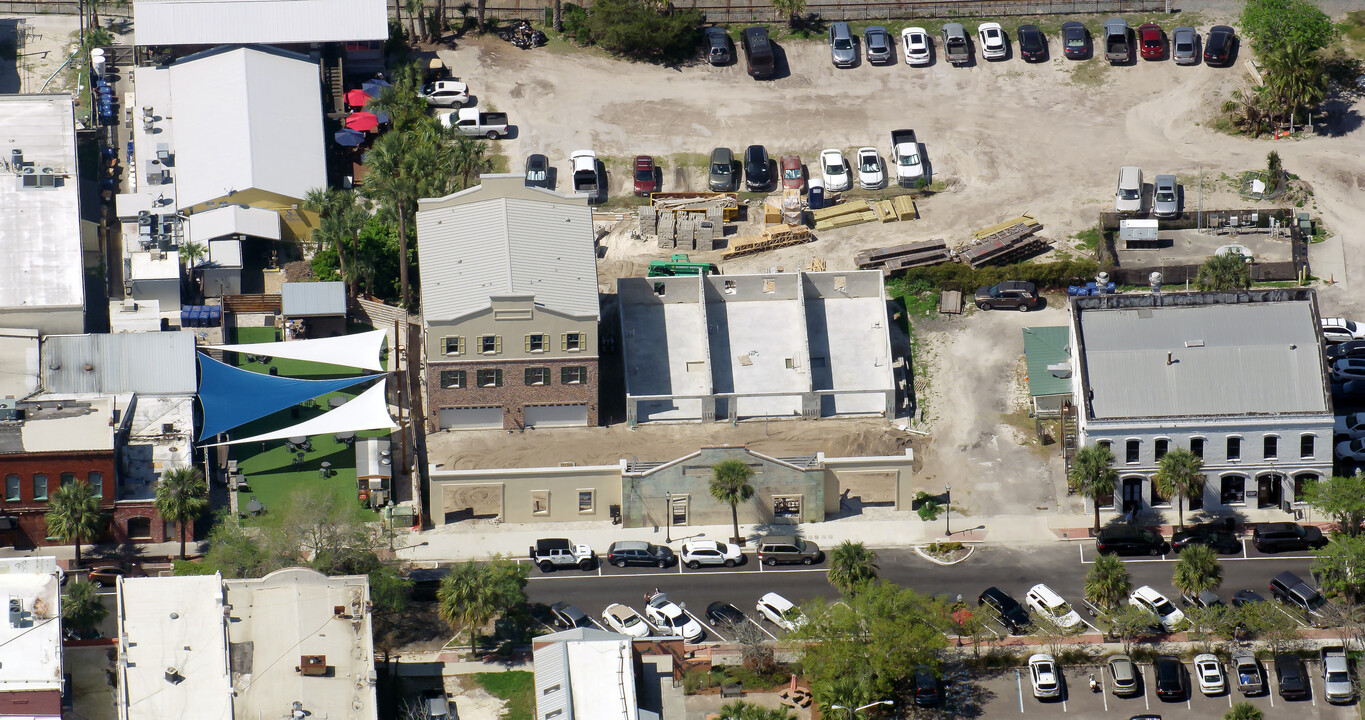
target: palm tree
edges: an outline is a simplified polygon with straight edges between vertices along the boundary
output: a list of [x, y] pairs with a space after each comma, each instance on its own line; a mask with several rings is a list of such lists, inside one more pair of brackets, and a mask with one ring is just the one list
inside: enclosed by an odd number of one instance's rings
[[83, 638], [89, 635], [109, 615], [109, 610], [103, 603], [97, 588], [90, 581], [81, 580], [72, 583], [66, 590], [62, 599], [61, 608], [63, 624], [69, 629], [75, 630]]
[[399, 238], [400, 306], [408, 307], [410, 303], [409, 284], [408, 221], [415, 212], [416, 202], [419, 196], [416, 179], [409, 160], [413, 138], [411, 134], [399, 131], [390, 131], [381, 135], [366, 157], [367, 172], [363, 181], [363, 191], [380, 205], [381, 211], [395, 220], [398, 226]]
[[179, 466], [163, 472], [160, 480], [155, 489], [155, 506], [161, 518], [173, 520], [179, 525], [180, 541], [180, 559], [186, 559], [186, 528], [206, 512], [209, 506], [208, 487], [202, 474], [195, 468], [188, 466]]
[[717, 501], [729, 504], [731, 508], [734, 533], [732, 541], [737, 544], [743, 543], [738, 533], [737, 504], [751, 499], [755, 491], [749, 482], [754, 471], [740, 459], [730, 458], [722, 461], [712, 466], [713, 475], [709, 485], [710, 494]]
[[96, 537], [103, 528], [103, 519], [100, 509], [100, 498], [96, 497], [90, 485], [82, 480], [75, 480], [60, 487], [51, 493], [46, 521], [48, 534], [64, 543], [75, 543], [75, 566], [81, 566], [81, 541]]
[[1264, 714], [1262, 710], [1249, 702], [1244, 701], [1234, 704], [1224, 715], [1222, 720], [1264, 720]]
[[1174, 570], [1172, 584], [1185, 595], [1194, 596], [1206, 591], [1215, 591], [1222, 583], [1222, 569], [1217, 556], [1211, 548], [1203, 545], [1189, 545], [1181, 550]]
[[485, 31], [486, 6], [487, 0], [477, 0], [476, 7], [476, 16], [478, 25], [477, 31], [481, 36]]
[[350, 245], [353, 259], [358, 253], [358, 237], [369, 215], [357, 202], [354, 191], [328, 187], [311, 189], [304, 198], [303, 209], [319, 214], [318, 225], [312, 229], [312, 237], [317, 243], [317, 252], [321, 252], [329, 244], [335, 247], [338, 257], [340, 275], [348, 284], [348, 293], [355, 295], [355, 273], [353, 268], [348, 268], [346, 244]]
[[1090, 445], [1079, 449], [1073, 458], [1068, 480], [1071, 489], [1090, 499], [1094, 505], [1095, 533], [1100, 531], [1100, 502], [1102, 498], [1113, 496], [1117, 482], [1117, 473], [1113, 470], [1114, 458], [1108, 445]]
[[720, 709], [719, 720], [795, 720], [790, 711], [785, 708], [768, 708], [743, 701], [735, 701], [725, 705]]
[[853, 595], [863, 586], [877, 579], [879, 570], [875, 552], [867, 548], [863, 543], [846, 540], [831, 551], [828, 581], [844, 595]]
[[421, 71], [415, 63], [407, 63], [394, 70], [391, 75], [391, 84], [381, 89], [379, 94], [366, 103], [365, 109], [371, 112], [388, 114], [391, 128], [398, 131], [406, 131], [416, 124], [431, 120], [425, 101], [421, 97]]
[[1112, 611], [1120, 606], [1125, 602], [1132, 590], [1131, 577], [1123, 561], [1115, 555], [1099, 555], [1085, 577], [1084, 590], [1086, 599], [1094, 605]]
[[1238, 253], [1229, 253], [1211, 256], [1202, 263], [1197, 272], [1196, 283], [1199, 289], [1205, 291], [1225, 291], [1246, 289], [1250, 284], [1250, 274], [1245, 257]]
[[1221, 108], [1234, 127], [1254, 138], [1270, 132], [1270, 111], [1265, 96], [1254, 90], [1245, 90], [1240, 88], [1233, 91], [1231, 98], [1223, 103]]
[[554, 0], [553, 7], [553, 28], [556, 33], [563, 33], [563, 23], [562, 0]]
[[1159, 460], [1157, 472], [1152, 479], [1160, 493], [1167, 498], [1176, 497], [1179, 516], [1179, 525], [1183, 527], [1183, 509], [1186, 498], [1201, 496], [1205, 485], [1205, 477], [1202, 472], [1203, 461], [1187, 449], [1180, 448], [1170, 451]]
[[527, 568], [509, 560], [496, 560], [488, 563], [465, 562], [455, 565], [447, 576], [443, 578], [437, 592], [438, 614], [453, 630], [468, 629], [470, 636], [471, 653], [476, 649], [476, 632], [495, 618], [526, 603], [525, 588], [527, 580]]
[[1315, 105], [1325, 97], [1328, 79], [1324, 64], [1319, 53], [1293, 43], [1287, 44], [1268, 55], [1265, 60], [1265, 88], [1270, 98], [1280, 107], [1275, 109], [1288, 115], [1289, 129], [1293, 130], [1294, 117], [1300, 107]]
[[179, 244], [178, 253], [180, 259], [188, 268], [193, 269], [196, 263], [206, 255], [207, 251], [204, 245], [200, 243], [188, 240]]

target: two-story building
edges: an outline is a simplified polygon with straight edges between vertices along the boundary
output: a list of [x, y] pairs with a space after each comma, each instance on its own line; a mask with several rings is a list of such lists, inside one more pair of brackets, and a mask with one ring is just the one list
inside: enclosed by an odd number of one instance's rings
[[1111, 447], [1119, 477], [1117, 497], [1101, 499], [1101, 507], [1123, 512], [1171, 506], [1171, 499], [1161, 496], [1152, 480], [1164, 455], [1177, 448], [1187, 449], [1202, 459], [1206, 483], [1204, 495], [1188, 500], [1188, 508], [1214, 512], [1281, 508], [1287, 511], [1302, 503], [1302, 486], [1332, 473], [1334, 420], [1314, 292], [1306, 288], [1218, 293], [1166, 293], [1080, 297], [1071, 299], [1070, 347], [1076, 370], [1073, 382], [1079, 445], [1099, 444]]
[[596, 425], [598, 420], [598, 322], [600, 317], [592, 216], [585, 199], [526, 186], [521, 174], [483, 175], [480, 185], [442, 198], [420, 200], [416, 220], [419, 247], [428, 424], [433, 429], [482, 429]]

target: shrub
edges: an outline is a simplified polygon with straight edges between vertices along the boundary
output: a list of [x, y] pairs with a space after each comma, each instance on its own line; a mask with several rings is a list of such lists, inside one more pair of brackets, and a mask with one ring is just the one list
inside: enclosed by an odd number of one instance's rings
[[979, 287], [988, 286], [1004, 280], [1023, 280], [1035, 283], [1042, 290], [1062, 290], [1068, 285], [1082, 284], [1092, 281], [1101, 267], [1097, 261], [1089, 259], [1069, 259], [1046, 263], [1022, 263], [1004, 266], [991, 266], [974, 269], [962, 263], [949, 263], [933, 266], [907, 269], [902, 276], [890, 280], [892, 294], [904, 294], [908, 288], [927, 286], [931, 288], [972, 292]]
[[934, 521], [938, 517], [940, 510], [940, 506], [934, 500], [927, 500], [918, 508], [917, 513], [921, 520], [927, 522]]
[[[589, 42], [599, 45], [610, 52], [630, 58], [653, 62], [677, 62], [694, 54], [698, 45], [698, 36], [703, 17], [698, 10], [675, 10], [664, 14], [641, 0], [595, 0], [587, 15], [584, 26]], [[566, 17], [566, 32], [569, 25]]]
[[563, 33], [578, 42], [591, 42], [590, 37], [586, 29], [588, 14], [584, 7], [568, 2], [562, 4]]

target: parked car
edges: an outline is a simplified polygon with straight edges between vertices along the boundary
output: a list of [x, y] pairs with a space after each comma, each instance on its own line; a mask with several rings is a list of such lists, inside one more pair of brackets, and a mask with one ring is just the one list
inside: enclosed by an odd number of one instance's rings
[[1202, 591], [1194, 594], [1188, 593], [1182, 593], [1180, 597], [1186, 605], [1204, 608], [1225, 605], [1217, 594], [1210, 591]]
[[1123, 555], [1163, 555], [1170, 551], [1170, 545], [1159, 535], [1151, 530], [1123, 524], [1116, 524], [1103, 527], [1096, 537], [1096, 550], [1101, 553]]
[[1103, 28], [1104, 32], [1105, 54], [1106, 60], [1112, 64], [1119, 64], [1128, 62], [1131, 58], [1131, 49], [1128, 26], [1125, 20], [1121, 18], [1112, 18], [1105, 21]]
[[1215, 66], [1225, 66], [1230, 64], [1233, 50], [1236, 46], [1237, 40], [1234, 29], [1225, 25], [1213, 26], [1205, 38], [1204, 47], [1204, 64]]
[[849, 23], [843, 21], [832, 23], [829, 30], [829, 40], [832, 62], [836, 67], [845, 68], [851, 67], [857, 63], [858, 55]]
[[1129, 604], [1152, 611], [1162, 628], [1168, 632], [1175, 632], [1185, 620], [1184, 614], [1162, 594], [1150, 586], [1141, 586], [1130, 593]]
[[1180, 65], [1190, 65], [1197, 64], [1199, 57], [1197, 50], [1197, 33], [1194, 28], [1187, 26], [1180, 26], [1173, 30], [1171, 36], [1172, 55], [1175, 62]]
[[769, 592], [762, 596], [756, 605], [756, 609], [760, 616], [772, 623], [790, 632], [795, 630], [805, 623], [806, 619], [803, 613], [792, 603], [782, 596], [776, 593]]
[[772, 181], [770, 170], [770, 158], [764, 146], [760, 145], [751, 145], [746, 148], [744, 155], [744, 171], [746, 188], [751, 191], [763, 191], [767, 190]]
[[630, 607], [617, 603], [612, 603], [603, 610], [603, 619], [613, 631], [633, 637], [645, 637], [651, 635], [653, 630], [641, 615]]
[[838, 149], [830, 148], [822, 151], [820, 155], [820, 165], [822, 173], [822, 178], [828, 192], [840, 192], [850, 190], [852, 186], [852, 179], [848, 163]]
[[886, 176], [881, 159], [876, 148], [868, 146], [859, 148], [855, 155], [858, 167], [858, 185], [864, 189], [878, 189], [886, 185]]
[[707, 42], [707, 54], [708, 62], [714, 66], [721, 66], [730, 63], [733, 58], [733, 46], [730, 37], [723, 27], [707, 27], [703, 33]]
[[1365, 435], [1365, 412], [1358, 412], [1349, 414], [1336, 416], [1334, 424], [1334, 436], [1341, 438], [1354, 439]]
[[593, 150], [579, 150], [571, 153], [570, 162], [573, 183], [574, 193], [580, 195], [587, 195], [589, 204], [599, 204], [606, 200], [606, 185], [603, 173], [599, 168], [599, 162]]
[[450, 703], [449, 698], [444, 689], [431, 688], [422, 691], [421, 696], [422, 720], [450, 720]]
[[906, 63], [913, 66], [929, 65], [932, 61], [932, 54], [933, 42], [927, 31], [920, 27], [910, 27], [903, 29], [901, 35], [904, 55]]
[[549, 189], [550, 185], [548, 158], [542, 154], [532, 154], [527, 157], [525, 165], [525, 186]]
[[617, 541], [608, 548], [607, 561], [611, 564], [621, 568], [631, 565], [645, 565], [665, 568], [675, 563], [677, 559], [673, 551], [667, 546], [656, 545], [643, 541], [632, 541]]
[[130, 566], [122, 563], [116, 564], [101, 564], [90, 567], [86, 579], [97, 588], [116, 585], [119, 578], [133, 577]]
[[1042, 653], [1037, 653], [1030, 656], [1028, 663], [1033, 693], [1034, 697], [1040, 699], [1048, 699], [1061, 697], [1062, 691], [1062, 675], [1054, 659], [1050, 654]]
[[1082, 620], [1078, 613], [1058, 594], [1047, 585], [1041, 583], [1032, 587], [1026, 594], [1026, 606], [1039, 616], [1044, 618], [1054, 625], [1064, 630], [1078, 628], [1082, 624]]
[[1021, 58], [1028, 62], [1042, 61], [1046, 59], [1046, 41], [1044, 35], [1038, 26], [1030, 24], [1018, 27], [1017, 33], [1018, 47]]
[[761, 79], [770, 78], [775, 72], [775, 56], [771, 41], [765, 28], [760, 26], [745, 28], [741, 34], [741, 46], [745, 53], [747, 73], [754, 79]]
[[597, 558], [591, 547], [585, 544], [574, 544], [563, 538], [537, 539], [535, 546], [530, 546], [529, 553], [530, 560], [543, 572], [550, 572], [556, 569], [571, 568], [576, 567], [581, 570], [587, 571], [597, 568]]
[[693, 643], [700, 641], [705, 633], [700, 623], [690, 616], [678, 605], [670, 600], [665, 593], [656, 592], [649, 597], [645, 609], [646, 618], [662, 635], [682, 637], [685, 641]]
[[696, 569], [704, 565], [732, 567], [743, 562], [743, 553], [737, 545], [710, 540], [688, 540], [682, 544], [681, 560], [686, 566], [692, 569]]
[[1196, 676], [1200, 690], [1205, 695], [1209, 696], [1220, 695], [1227, 690], [1227, 681], [1221, 664], [1215, 656], [1207, 653], [1196, 655], [1193, 661]]
[[1245, 650], [1241, 650], [1231, 658], [1231, 666], [1238, 691], [1245, 696], [1252, 696], [1261, 694], [1266, 690], [1264, 673], [1259, 662], [1251, 652]]
[[1345, 648], [1340, 645], [1328, 645], [1320, 648], [1319, 653], [1320, 665], [1322, 670], [1324, 683], [1324, 695], [1329, 703], [1349, 703], [1355, 697], [1355, 687], [1351, 677], [1349, 662]]
[[633, 163], [634, 171], [634, 196], [645, 196], [658, 191], [658, 174], [654, 159], [650, 155], [635, 156]]
[[1365, 379], [1365, 359], [1359, 358], [1343, 358], [1331, 363], [1331, 382], [1342, 382], [1350, 380], [1360, 380]]
[[1329, 345], [1325, 348], [1325, 360], [1330, 363], [1342, 358], [1351, 357], [1365, 358], [1365, 340], [1352, 340]]
[[593, 627], [593, 623], [587, 615], [576, 606], [565, 602], [557, 602], [550, 606], [550, 615], [558, 627], [569, 629], [579, 627]]
[[806, 565], [823, 562], [825, 555], [816, 543], [790, 535], [767, 535], [759, 539], [756, 552], [758, 560], [766, 565], [771, 566], [781, 563], [798, 563]]
[[1137, 31], [1137, 36], [1139, 41], [1141, 57], [1145, 60], [1160, 60], [1164, 52], [1164, 40], [1160, 26], [1154, 23], [1147, 23], [1140, 26]]
[[432, 82], [422, 86], [420, 94], [429, 106], [447, 108], [462, 106], [468, 101], [468, 88], [466, 83], [450, 79], [445, 79]]
[[1212, 521], [1191, 525], [1173, 533], [1171, 543], [1172, 547], [1176, 552], [1191, 545], [1205, 545], [1222, 554], [1236, 553], [1242, 551], [1242, 544], [1235, 534], [1233, 525], [1226, 521]]
[[1030, 309], [1038, 304], [1039, 298], [1034, 284], [1026, 281], [1003, 281], [992, 286], [978, 288], [975, 293], [974, 300], [977, 307], [983, 310], [990, 310], [1002, 307], [1012, 307], [1022, 312]]
[[1131, 166], [1126, 166], [1121, 168], [1118, 180], [1115, 198], [1115, 212], [1121, 215], [1139, 215], [1143, 209], [1143, 181], [1141, 168]]
[[1315, 549], [1325, 546], [1327, 542], [1320, 529], [1314, 526], [1305, 526], [1290, 522], [1261, 523], [1253, 529], [1253, 545], [1259, 552], [1272, 553], [1288, 551], [1299, 551]]
[[1294, 606], [1308, 615], [1316, 615], [1327, 602], [1326, 598], [1316, 589], [1292, 572], [1286, 571], [1278, 574], [1272, 578], [1269, 584], [1269, 590], [1272, 596], [1281, 602]]
[[498, 139], [507, 136], [511, 130], [506, 112], [482, 112], [476, 107], [463, 107], [450, 112], [439, 114], [438, 119], [443, 125], [466, 137], [483, 137], [490, 140]]
[[713, 149], [710, 156], [708, 186], [711, 191], [720, 192], [731, 192], [737, 189], [737, 178], [734, 169], [734, 159], [731, 149], [724, 147], [718, 147]]
[[1309, 698], [1309, 688], [1307, 675], [1302, 660], [1296, 655], [1288, 653], [1281, 653], [1274, 656], [1274, 665], [1280, 696], [1287, 700], [1300, 700]]
[[1061, 26], [1064, 54], [1067, 59], [1078, 60], [1086, 59], [1090, 56], [1092, 48], [1091, 38], [1088, 28], [1082, 23], [1074, 21], [1068, 21]]
[[864, 46], [868, 63], [884, 63], [893, 60], [893, 46], [891, 37], [884, 26], [868, 26], [864, 31]]
[[1360, 326], [1352, 320], [1341, 317], [1321, 318], [1321, 330], [1325, 341], [1329, 343], [1343, 342], [1357, 340], [1365, 340], [1365, 327]]
[[1260, 602], [1265, 602], [1265, 598], [1261, 596], [1255, 591], [1248, 589], [1243, 589], [1234, 593], [1232, 600], [1233, 607], [1240, 607], [1248, 604]]
[[979, 24], [978, 31], [978, 37], [981, 47], [982, 57], [987, 60], [1005, 59], [1007, 53], [1007, 49], [1005, 33], [1001, 25], [993, 22]]
[[1178, 658], [1167, 655], [1156, 656], [1153, 665], [1157, 698], [1166, 701], [1177, 701], [1186, 699], [1188, 692], [1186, 673], [1183, 664]]
[[1354, 398], [1365, 397], [1365, 381], [1349, 381], [1339, 384], [1332, 384], [1331, 389], [1333, 396], [1345, 398]]
[[1010, 595], [996, 587], [990, 587], [978, 596], [978, 606], [987, 608], [1014, 634], [1023, 634], [1031, 623], [1027, 611]]
[[1120, 697], [1126, 697], [1139, 694], [1141, 689], [1140, 682], [1140, 673], [1130, 657], [1126, 655], [1114, 655], [1108, 661], [1108, 674], [1111, 679], [1111, 688], [1114, 695]]
[[917, 707], [933, 707], [939, 703], [942, 695], [937, 677], [932, 667], [920, 665], [914, 668], [911, 677], [914, 702]]
[[1172, 218], [1179, 214], [1178, 182], [1175, 175], [1164, 174], [1156, 176], [1154, 180], [1154, 193], [1153, 214], [1158, 218]]
[[941, 29], [944, 53], [948, 61], [954, 66], [967, 64], [971, 61], [972, 55], [971, 50], [964, 27], [961, 23], [945, 23]]
[[920, 146], [913, 129], [897, 129], [890, 132], [890, 155], [898, 184], [903, 187], [913, 187], [921, 182], [925, 175], [925, 169], [920, 151]]
[[1345, 441], [1338, 443], [1335, 447], [1334, 454], [1337, 459], [1355, 462], [1365, 462], [1365, 438], [1356, 438], [1354, 439]]
[[804, 169], [799, 155], [790, 154], [781, 156], [780, 169], [782, 177], [782, 185], [784, 189], [802, 190], [805, 184]]
[[708, 624], [713, 627], [724, 626], [732, 629], [744, 623], [748, 619], [742, 612], [732, 604], [719, 601], [715, 601], [708, 605], [705, 612]]

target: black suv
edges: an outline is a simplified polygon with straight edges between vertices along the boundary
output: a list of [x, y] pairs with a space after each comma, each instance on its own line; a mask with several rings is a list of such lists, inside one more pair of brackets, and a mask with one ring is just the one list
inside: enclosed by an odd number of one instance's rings
[[1223, 25], [1213, 27], [1205, 37], [1204, 60], [1207, 65], [1218, 66], [1225, 66], [1230, 63], [1232, 51], [1236, 43], [1235, 31], [1232, 27]]
[[767, 189], [771, 183], [770, 158], [763, 145], [751, 145], [746, 148], [744, 155], [744, 169], [746, 188], [751, 191], [762, 191]]
[[1275, 655], [1274, 661], [1275, 671], [1281, 697], [1287, 700], [1298, 700], [1305, 699], [1309, 696], [1308, 681], [1303, 662], [1298, 656], [1286, 653]]
[[1242, 544], [1234, 534], [1234, 521], [1230, 518], [1225, 520], [1196, 524], [1175, 532], [1172, 537], [1171, 544], [1172, 548], [1177, 551], [1192, 545], [1204, 545], [1222, 554], [1236, 553], [1242, 551]]
[[766, 29], [759, 26], [745, 28], [741, 35], [741, 45], [746, 57], [747, 73], [755, 79], [771, 78], [775, 72], [775, 60], [773, 48]]
[[1096, 539], [1096, 548], [1099, 553], [1125, 555], [1165, 555], [1170, 549], [1170, 545], [1158, 534], [1152, 530], [1125, 525], [1112, 525], [1101, 529]]
[[669, 547], [654, 545], [644, 541], [620, 541], [612, 544], [608, 550], [607, 561], [611, 564], [621, 568], [630, 565], [648, 565], [663, 568], [676, 563], [676, 556]]
[[1012, 597], [997, 587], [990, 587], [981, 594], [978, 599], [978, 605], [988, 607], [996, 613], [1002, 623], [1008, 627], [1012, 634], [1023, 634], [1030, 623], [1028, 612]]
[[1162, 701], [1176, 701], [1185, 699], [1187, 694], [1187, 682], [1185, 670], [1182, 662], [1176, 657], [1163, 655], [1156, 658], [1153, 665], [1155, 678], [1156, 694]]
[[1275, 599], [1295, 606], [1307, 613], [1314, 614], [1326, 603], [1326, 599], [1315, 589], [1294, 573], [1286, 571], [1274, 576], [1269, 583], [1269, 590]]
[[1327, 540], [1318, 528], [1313, 526], [1304, 526], [1290, 522], [1280, 522], [1278, 523], [1266, 523], [1256, 526], [1253, 532], [1253, 546], [1259, 551], [1265, 553], [1274, 553], [1288, 551], [1298, 551], [1322, 548], [1327, 544]]
[[978, 308], [986, 310], [1002, 307], [1012, 307], [1024, 312], [1038, 304], [1039, 300], [1034, 283], [1023, 281], [1004, 281], [993, 286], [979, 288], [975, 294], [975, 302]]
[[918, 666], [913, 670], [914, 703], [920, 707], [931, 707], [939, 703], [941, 696], [938, 680], [929, 666]]

